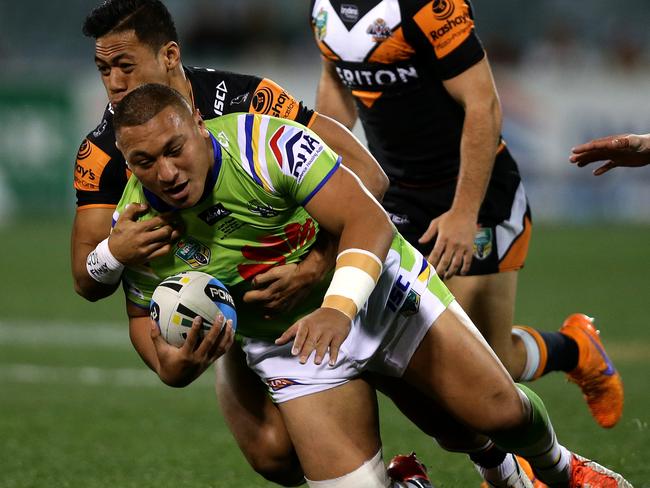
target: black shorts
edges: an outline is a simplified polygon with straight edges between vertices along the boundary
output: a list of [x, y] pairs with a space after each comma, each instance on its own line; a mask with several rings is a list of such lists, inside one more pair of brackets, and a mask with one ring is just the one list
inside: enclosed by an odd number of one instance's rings
[[[531, 215], [527, 199], [516, 164], [506, 148], [498, 154], [483, 204], [480, 208], [472, 262], [468, 275], [481, 275], [522, 269], [526, 257], [532, 229]], [[434, 242], [419, 245], [418, 240], [427, 229], [432, 219], [449, 210], [454, 197], [457, 179], [455, 178], [442, 181], [432, 182], [412, 180], [406, 181], [392, 181], [389, 189], [384, 197], [383, 203], [397, 229], [406, 239], [426, 256], [432, 251]]]

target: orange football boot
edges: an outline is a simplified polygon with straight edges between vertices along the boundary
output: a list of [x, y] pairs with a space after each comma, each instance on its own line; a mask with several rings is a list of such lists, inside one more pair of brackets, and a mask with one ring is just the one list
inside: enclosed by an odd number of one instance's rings
[[569, 488], [633, 488], [631, 484], [620, 475], [604, 467], [593, 461], [591, 461], [575, 454], [572, 454], [571, 463], [571, 478]]
[[581, 389], [592, 415], [600, 426], [606, 428], [611, 428], [618, 422], [622, 414], [624, 398], [623, 385], [621, 378], [607, 354], [599, 336], [599, 331], [594, 328], [593, 319], [583, 314], [577, 313], [568, 316], [559, 331], [574, 340], [578, 344], [579, 358], [577, 367], [567, 374], [569, 380], [577, 384]]

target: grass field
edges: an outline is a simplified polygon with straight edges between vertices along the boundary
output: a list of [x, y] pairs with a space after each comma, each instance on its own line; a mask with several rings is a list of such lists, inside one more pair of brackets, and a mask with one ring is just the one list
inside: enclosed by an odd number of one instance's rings
[[[1, 228], [3, 285], [0, 297], [0, 488], [59, 487], [108, 488], [270, 486], [251, 471], [228, 432], [216, 408], [210, 371], [187, 389], [175, 390], [164, 386], [139, 360], [128, 342], [121, 294], [93, 305], [75, 296], [69, 276], [68, 251], [68, 223], [32, 222], [21, 227]], [[606, 344], [626, 383], [626, 409], [620, 424], [610, 431], [601, 430], [591, 419], [576, 387], [559, 375], [547, 377], [532, 386], [545, 400], [562, 443], [625, 474], [636, 487], [650, 487], [650, 387], [650, 325], [648, 321], [650, 227], [599, 226], [573, 228], [537, 227], [526, 269], [521, 273], [517, 321], [552, 331], [570, 312], [583, 311], [595, 316]], [[445, 453], [408, 423], [387, 400], [381, 398], [381, 411], [385, 458], [414, 449], [426, 464], [437, 487], [473, 487], [480, 481], [465, 456]]]

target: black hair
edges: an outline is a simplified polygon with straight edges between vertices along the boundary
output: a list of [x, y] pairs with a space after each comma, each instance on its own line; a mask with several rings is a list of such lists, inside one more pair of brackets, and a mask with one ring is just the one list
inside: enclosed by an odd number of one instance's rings
[[192, 109], [188, 102], [179, 92], [165, 85], [153, 83], [142, 85], [126, 95], [115, 108], [113, 120], [114, 129], [117, 133], [121, 127], [131, 127], [145, 124], [164, 109], [170, 106], [174, 108], [181, 114], [185, 111], [188, 115], [192, 116]]
[[155, 51], [168, 42], [173, 41], [178, 43], [178, 37], [175, 25], [170, 13], [163, 3], [158, 0], [105, 0], [102, 4], [95, 8], [85, 19], [82, 30], [85, 36], [97, 39], [111, 32], [122, 32], [130, 30], [134, 30], [138, 39]]

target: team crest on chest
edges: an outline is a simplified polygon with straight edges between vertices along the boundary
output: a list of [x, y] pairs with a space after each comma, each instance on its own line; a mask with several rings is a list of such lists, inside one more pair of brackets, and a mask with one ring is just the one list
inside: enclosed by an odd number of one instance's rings
[[175, 252], [175, 255], [186, 263], [192, 268], [198, 268], [206, 265], [210, 262], [211, 252], [207, 246], [195, 239], [187, 237], [188, 238], [181, 239], [177, 244], [177, 248]]
[[325, 37], [327, 32], [327, 21], [328, 13], [322, 7], [315, 18], [315, 34], [318, 41], [322, 41]]
[[374, 42], [381, 42], [389, 38], [393, 34], [390, 28], [387, 24], [384, 19], [378, 18], [367, 28], [366, 33], [371, 35]]
[[493, 236], [492, 229], [488, 228], [481, 228], [476, 233], [473, 245], [473, 256], [479, 260], [484, 260], [491, 254], [492, 250], [492, 244]]

